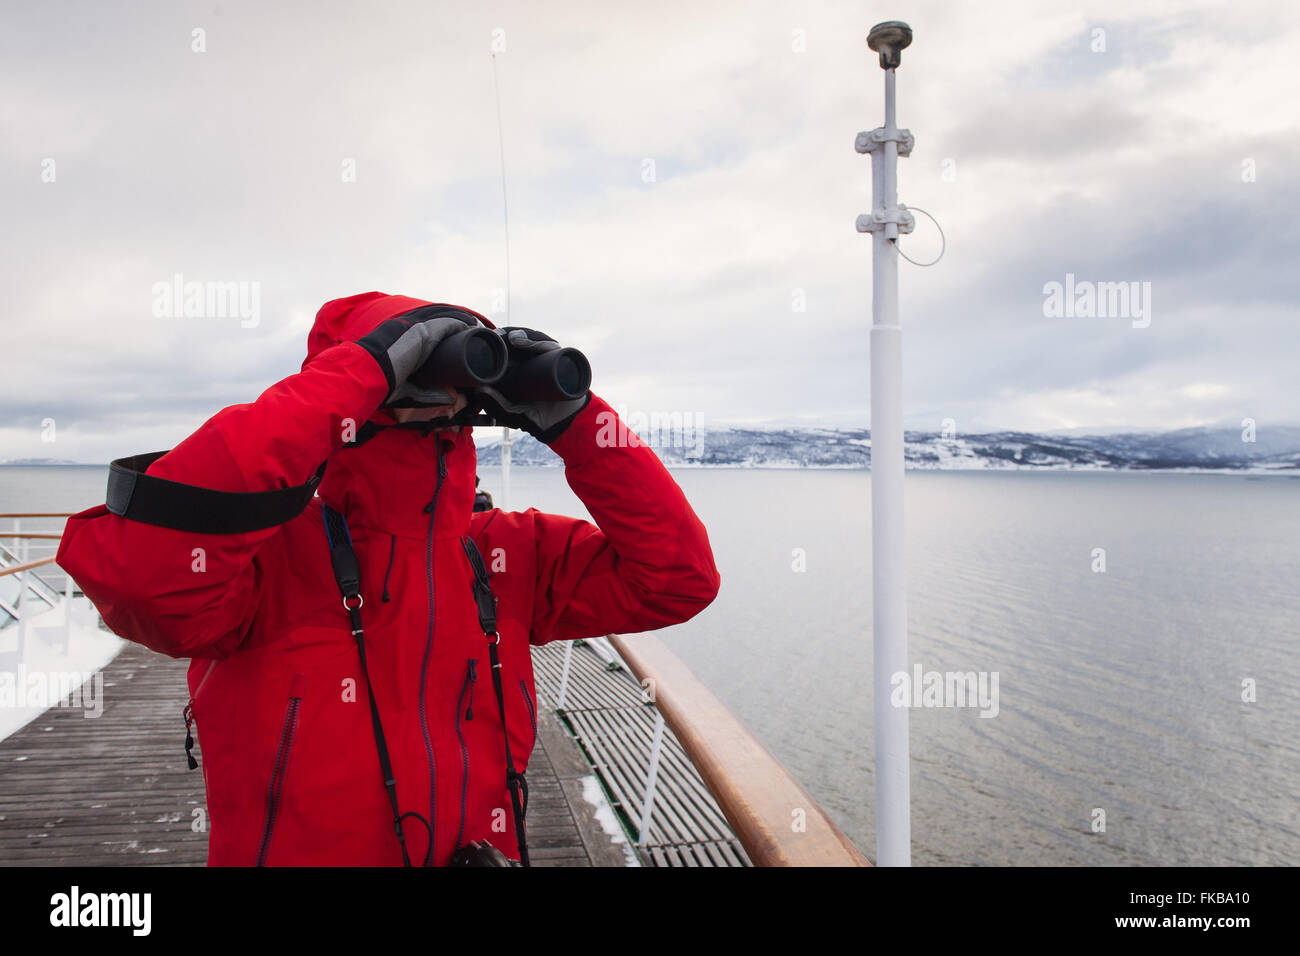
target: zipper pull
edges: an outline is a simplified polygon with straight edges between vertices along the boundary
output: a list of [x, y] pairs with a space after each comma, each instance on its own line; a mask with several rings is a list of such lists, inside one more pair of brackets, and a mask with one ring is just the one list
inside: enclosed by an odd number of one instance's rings
[[472, 707], [474, 688], [477, 679], [476, 674], [476, 659], [469, 659], [469, 679], [470, 683], [469, 690], [469, 696], [465, 719], [468, 721], [473, 720]]
[[438, 491], [447, 474], [447, 468], [443, 451], [440, 440], [434, 439], [438, 441], [437, 454], [437, 466], [438, 483], [433, 497], [423, 510], [425, 514], [431, 514], [437, 500]]
[[198, 768], [198, 763], [191, 753], [195, 743], [191, 730], [193, 719], [193, 699], [192, 697], [183, 711], [183, 718], [186, 726], [185, 751], [188, 769], [193, 770]]

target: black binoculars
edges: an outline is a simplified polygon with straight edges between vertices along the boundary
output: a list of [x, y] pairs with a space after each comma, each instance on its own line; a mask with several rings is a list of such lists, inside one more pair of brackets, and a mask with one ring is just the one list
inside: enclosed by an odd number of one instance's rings
[[411, 377], [411, 381], [424, 388], [454, 387], [460, 389], [490, 385], [512, 400], [529, 401], [560, 401], [579, 398], [586, 394], [591, 384], [590, 364], [578, 349], [558, 347], [521, 360], [513, 358], [502, 333], [496, 330], [476, 326], [453, 334], [440, 343], [423, 365]]

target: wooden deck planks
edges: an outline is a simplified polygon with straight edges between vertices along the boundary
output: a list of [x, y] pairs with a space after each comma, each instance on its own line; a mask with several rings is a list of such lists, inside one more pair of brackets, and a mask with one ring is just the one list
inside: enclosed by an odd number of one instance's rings
[[201, 772], [185, 769], [184, 725], [180, 715], [185, 701], [185, 661], [175, 661], [135, 645], [128, 645], [104, 671], [103, 714], [88, 720], [80, 708], [53, 707], [0, 744], [0, 865], [134, 865], [138, 864], [199, 865], [206, 863], [207, 833], [191, 826], [201, 820], [205, 801]]

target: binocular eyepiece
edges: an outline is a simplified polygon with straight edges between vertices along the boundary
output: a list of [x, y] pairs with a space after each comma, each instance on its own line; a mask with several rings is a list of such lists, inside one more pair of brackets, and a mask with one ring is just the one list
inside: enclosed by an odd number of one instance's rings
[[591, 372], [589, 362], [579, 350], [568, 347], [558, 347], [508, 366], [501, 379], [493, 386], [508, 398], [530, 402], [539, 401], [560, 401], [580, 398], [586, 394], [591, 385]]
[[450, 386], [462, 389], [495, 383], [503, 377], [508, 363], [508, 349], [503, 339], [492, 330], [481, 327], [472, 327], [451, 335], [442, 341], [418, 370], [411, 375], [411, 382], [425, 388], [436, 388]]
[[440, 343], [427, 360], [410, 378], [414, 383], [426, 388], [452, 387], [466, 389], [489, 385], [510, 399], [524, 401], [560, 401], [579, 398], [586, 394], [591, 382], [590, 364], [578, 349], [558, 347], [521, 359], [513, 357], [500, 331], [474, 326], [453, 334]]

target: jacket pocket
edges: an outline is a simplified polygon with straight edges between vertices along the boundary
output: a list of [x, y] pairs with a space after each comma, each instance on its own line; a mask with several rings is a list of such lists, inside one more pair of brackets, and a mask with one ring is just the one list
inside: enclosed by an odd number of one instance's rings
[[299, 726], [299, 713], [305, 689], [306, 674], [298, 673], [294, 677], [291, 687], [278, 743], [267, 795], [267, 810], [256, 865], [264, 866], [276, 825], [283, 805], [284, 791], [294, 744]]
[[473, 721], [473, 698], [477, 675], [476, 671], [477, 659], [469, 659], [466, 673], [458, 699], [455, 726], [462, 753], [462, 782], [460, 798], [460, 812], [457, 836], [453, 849], [459, 849], [463, 841], [467, 804], [468, 782], [470, 766], [468, 750], [463, 731], [462, 721]]

